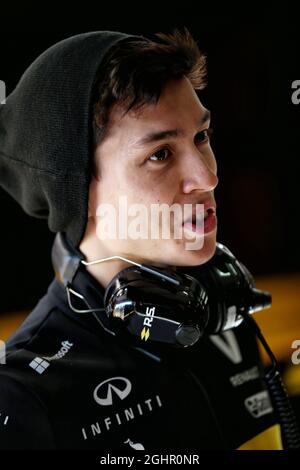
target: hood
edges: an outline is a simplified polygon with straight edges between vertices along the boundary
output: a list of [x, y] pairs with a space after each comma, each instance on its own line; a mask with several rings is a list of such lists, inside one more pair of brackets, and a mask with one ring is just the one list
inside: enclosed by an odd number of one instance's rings
[[50, 230], [54, 232], [65, 232], [73, 245], [77, 247], [83, 237], [87, 221], [89, 183], [93, 136], [92, 135], [92, 115], [91, 102], [94, 85], [105, 54], [118, 42], [131, 36], [119, 32], [103, 31], [94, 31], [70, 37], [53, 45], [38, 57], [24, 73], [15, 89], [6, 99], [6, 104], [0, 105], [0, 185], [21, 205], [25, 212], [32, 216], [47, 219]]

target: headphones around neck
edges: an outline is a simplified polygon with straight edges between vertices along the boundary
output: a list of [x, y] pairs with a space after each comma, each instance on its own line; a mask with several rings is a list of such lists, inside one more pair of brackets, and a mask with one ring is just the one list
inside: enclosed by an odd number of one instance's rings
[[[270, 293], [256, 289], [253, 277], [247, 269], [224, 245], [217, 243], [215, 254], [207, 263], [196, 267], [181, 267], [172, 273], [167, 269], [158, 270], [155, 266], [142, 265], [118, 256], [111, 257], [124, 259], [134, 265], [119, 272], [111, 281], [105, 290], [103, 302], [105, 306], [91, 308], [86, 298], [74, 290], [74, 279], [81, 266], [98, 263], [105, 260], [97, 260], [87, 264], [82, 253], [72, 247], [62, 233], [57, 233], [52, 250], [52, 259], [57, 278], [65, 287], [70, 308], [77, 313], [91, 313], [106, 331], [114, 335], [119, 335], [132, 343], [137, 349], [146, 350], [139, 347], [146, 342], [180, 348], [192, 346], [204, 335], [213, 335], [236, 327], [245, 321], [260, 341], [271, 361], [271, 366], [265, 375], [265, 379], [280, 425], [284, 449], [300, 449], [300, 436], [296, 419], [287, 394], [278, 371], [276, 359], [258, 326], [250, 314], [269, 307], [271, 303]], [[72, 294], [84, 302], [88, 309], [75, 309], [70, 298]], [[103, 322], [97, 317], [96, 312], [101, 312]]]
[[136, 263], [121, 257], [111, 257], [124, 259], [133, 265], [119, 272], [106, 287], [103, 302], [105, 307], [80, 310], [74, 309], [70, 300], [70, 293], [82, 298], [89, 307], [87, 300], [73, 288], [73, 282], [78, 269], [83, 265], [94, 264], [105, 260], [98, 260], [91, 263], [86, 262], [82, 253], [72, 247], [63, 233], [57, 233], [52, 250], [52, 262], [57, 277], [67, 290], [70, 309], [80, 313], [101, 311], [108, 321], [110, 331], [117, 335], [124, 335], [129, 338], [134, 338], [136, 343], [153, 342], [165, 343], [179, 347], [186, 347], [195, 344], [203, 334], [217, 334], [240, 325], [246, 315], [270, 307], [271, 303], [271, 294], [255, 288], [254, 279], [244, 265], [238, 261], [224, 245], [217, 243], [215, 254], [207, 263], [196, 267], [179, 267], [174, 271]]

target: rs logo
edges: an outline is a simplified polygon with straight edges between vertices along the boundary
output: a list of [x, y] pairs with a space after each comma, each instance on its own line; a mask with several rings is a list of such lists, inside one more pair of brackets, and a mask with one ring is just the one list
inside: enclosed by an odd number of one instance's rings
[[153, 307], [147, 307], [146, 310], [146, 315], [143, 324], [143, 328], [141, 332], [141, 339], [147, 341], [150, 335], [150, 328], [151, 328], [154, 317], [155, 311], [155, 306]]

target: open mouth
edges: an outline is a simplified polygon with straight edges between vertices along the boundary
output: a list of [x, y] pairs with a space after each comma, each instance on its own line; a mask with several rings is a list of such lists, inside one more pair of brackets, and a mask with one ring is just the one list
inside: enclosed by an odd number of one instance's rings
[[215, 213], [215, 209], [211, 207], [207, 209], [203, 212], [197, 214], [193, 214], [192, 217], [183, 222], [183, 228], [193, 232], [202, 234], [207, 232], [215, 226], [216, 220]]

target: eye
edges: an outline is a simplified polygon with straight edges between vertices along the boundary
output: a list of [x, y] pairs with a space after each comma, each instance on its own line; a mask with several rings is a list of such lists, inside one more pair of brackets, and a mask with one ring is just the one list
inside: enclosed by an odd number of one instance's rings
[[[170, 151], [168, 148], [164, 148], [157, 151], [148, 158], [148, 160], [153, 161], [159, 161], [161, 162], [165, 160], [169, 157]], [[153, 157], [155, 158], [152, 158]]]
[[213, 131], [213, 129], [211, 128], [206, 128], [208, 129], [204, 129], [200, 132], [196, 134], [195, 139], [196, 141], [200, 143], [204, 143], [209, 141], [212, 135]]

